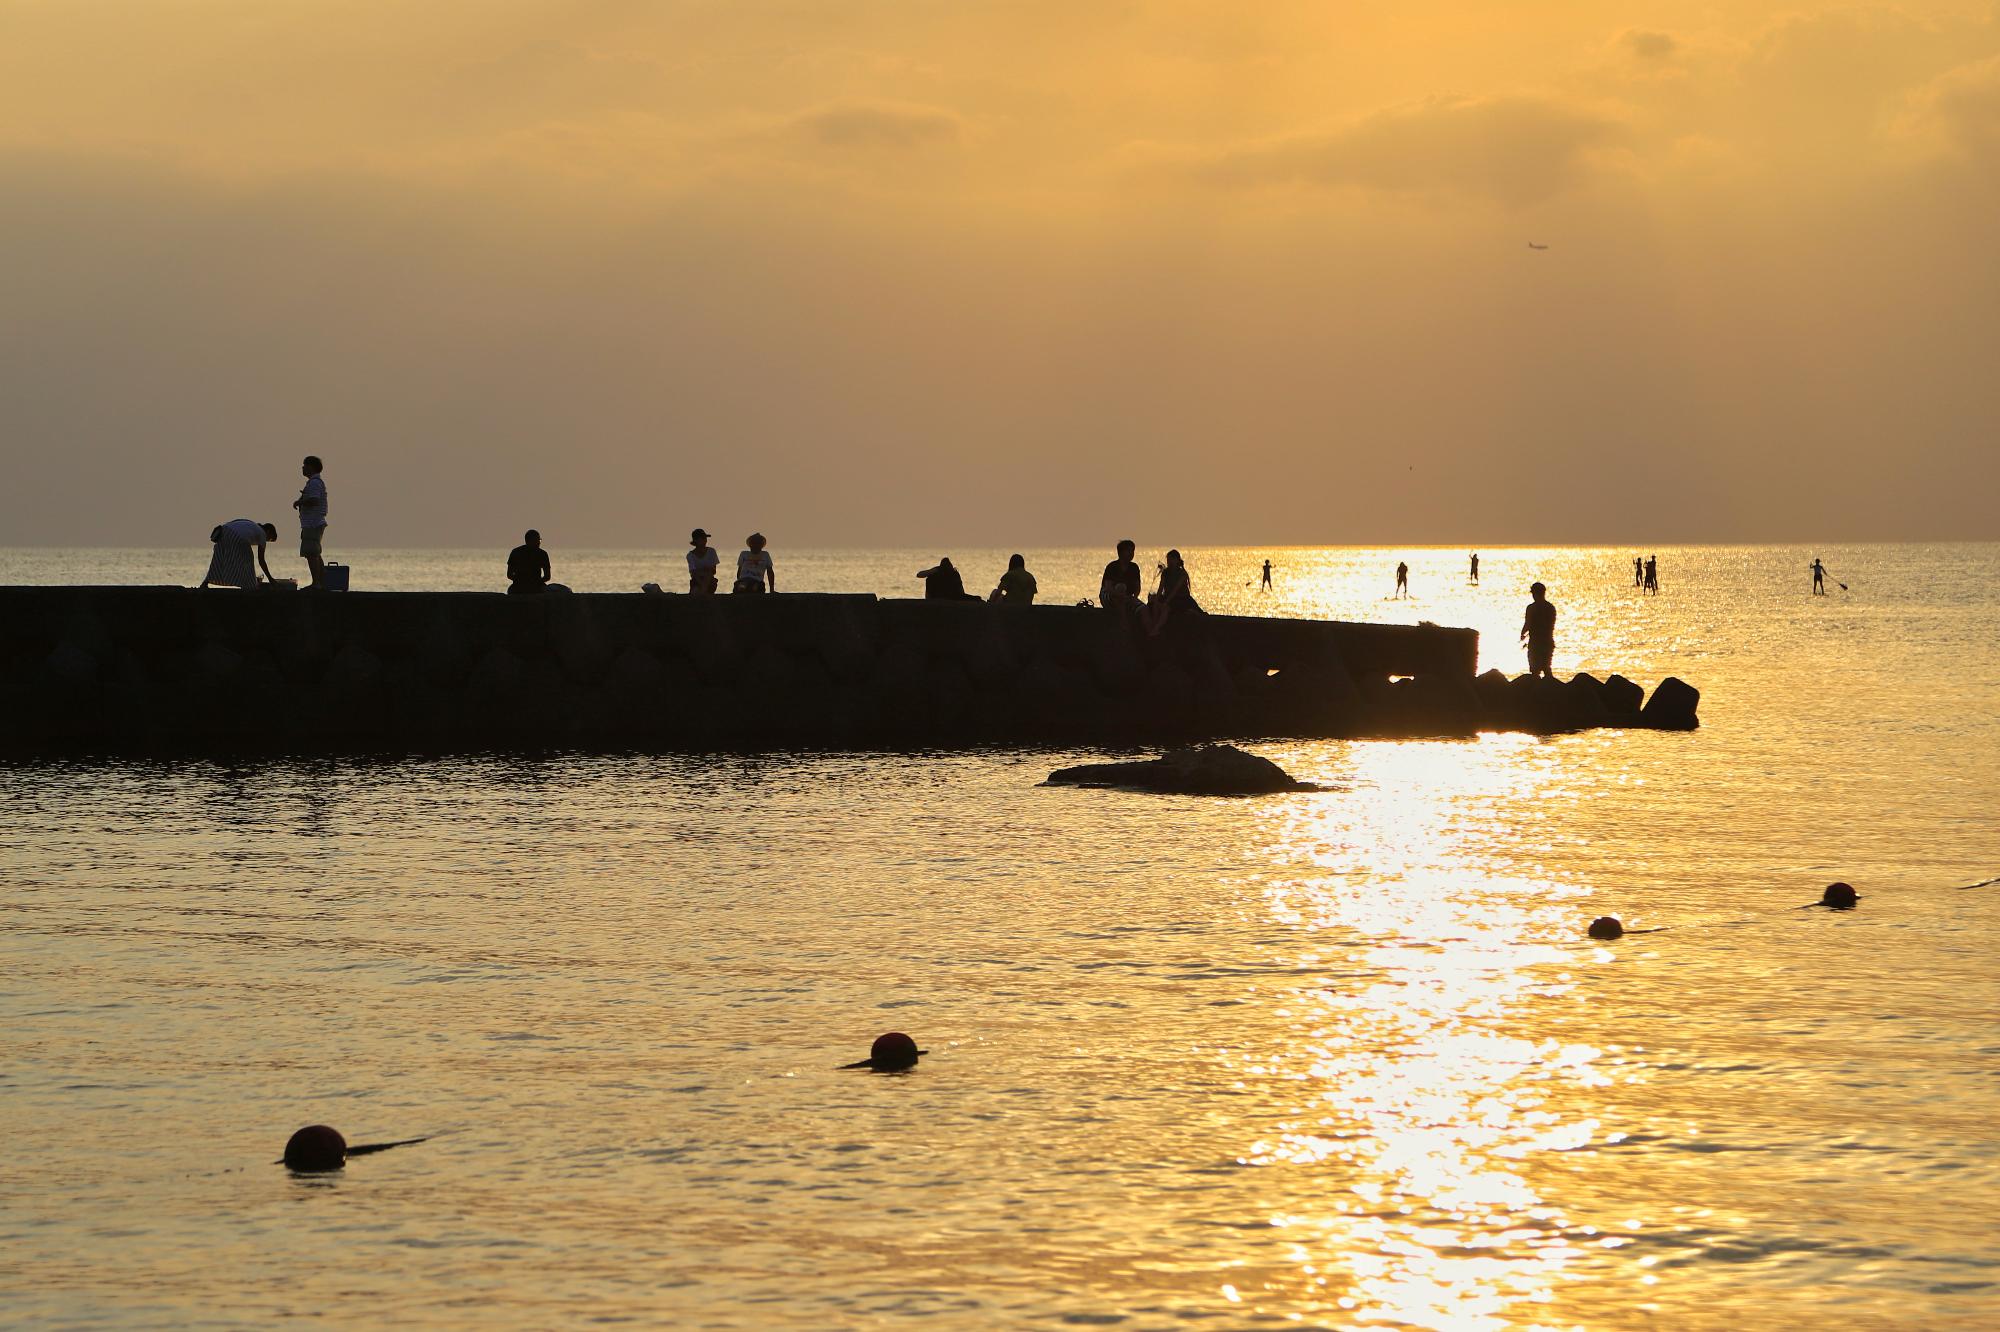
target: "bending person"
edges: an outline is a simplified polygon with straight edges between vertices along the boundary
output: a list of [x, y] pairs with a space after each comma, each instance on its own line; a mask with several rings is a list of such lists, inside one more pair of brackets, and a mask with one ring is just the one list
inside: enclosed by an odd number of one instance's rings
[[267, 543], [277, 541], [276, 525], [237, 518], [214, 528], [210, 534], [214, 547], [209, 567], [199, 587], [205, 589], [213, 585], [252, 588], [258, 584], [257, 570], [261, 568], [264, 582], [274, 582], [266, 560]]

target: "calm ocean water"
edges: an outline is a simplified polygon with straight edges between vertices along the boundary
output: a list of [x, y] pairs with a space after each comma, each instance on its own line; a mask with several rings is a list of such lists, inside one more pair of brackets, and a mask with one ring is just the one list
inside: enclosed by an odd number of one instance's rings
[[[1476, 626], [1485, 663], [1516, 671], [1525, 583], [1540, 577], [1561, 609], [1557, 670], [1683, 676], [1704, 691], [1700, 732], [1255, 745], [1325, 791], [1230, 802], [1036, 786], [1079, 751], [73, 763], [0, 766], [1, 1320], [48, 1326], [544, 1326], [616, 1321], [696, 1327], [1978, 1327], [2000, 1320], [1999, 886], [2000, 798], [2000, 545], [1662, 548], [1659, 597], [1631, 589], [1629, 550], [1482, 550], [1483, 586], [1467, 586], [1463, 550], [1187, 550], [1198, 596], [1210, 609]], [[0, 582], [196, 582], [205, 552], [0, 551]], [[911, 594], [937, 552], [777, 550], [780, 588]], [[346, 552], [360, 588], [495, 588], [504, 552]], [[583, 591], [681, 585], [678, 553], [556, 551], [556, 577]], [[293, 1127], [330, 1122], [358, 1141], [437, 1135], [316, 1178], [270, 1165]], [[1047, 601], [1089, 596], [1107, 551], [1028, 551]], [[908, 1076], [836, 1071], [887, 1028], [912, 1031], [931, 1054]], [[1597, 946], [1581, 930], [1600, 913], [1664, 931]], [[1855, 913], [1796, 910], [1837, 877], [1864, 894]], [[1850, 591], [1810, 597], [1805, 564], [1819, 553]], [[1007, 552], [952, 552], [982, 592]], [[1411, 563], [1414, 600], [1386, 602], [1397, 559]], [[1275, 594], [1247, 585], [1266, 553], [1277, 563]]]

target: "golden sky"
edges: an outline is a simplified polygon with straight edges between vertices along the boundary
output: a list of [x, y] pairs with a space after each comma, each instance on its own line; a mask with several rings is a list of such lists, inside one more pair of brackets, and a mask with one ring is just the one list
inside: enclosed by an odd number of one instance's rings
[[2000, 260], [2000, 4], [1691, 3], [988, 0], [0, 0], [0, 544], [178, 544], [230, 516], [288, 517], [298, 454], [323, 453], [345, 544], [501, 544], [534, 523], [558, 546], [677, 545], [693, 523], [800, 544], [1282, 543], [2000, 538]]

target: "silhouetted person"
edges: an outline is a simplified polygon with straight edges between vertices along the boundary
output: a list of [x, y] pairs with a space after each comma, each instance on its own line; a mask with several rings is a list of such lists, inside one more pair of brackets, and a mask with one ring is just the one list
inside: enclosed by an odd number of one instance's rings
[[1164, 563], [1160, 566], [1156, 588], [1145, 609], [1147, 631], [1156, 636], [1171, 616], [1177, 613], [1200, 613], [1201, 609], [1192, 597], [1190, 576], [1178, 549], [1170, 549], [1166, 554]]
[[1822, 561], [1817, 556], [1810, 566], [1812, 577], [1812, 595], [1825, 595], [1825, 571]]
[[1399, 562], [1396, 569], [1396, 597], [1408, 597], [1408, 565], [1404, 562]]
[[1272, 563], [1268, 558], [1263, 561], [1260, 591], [1271, 591], [1273, 586], [1272, 577]]
[[1649, 556], [1644, 563], [1644, 589], [1648, 594], [1658, 595], [1657, 556]]
[[320, 588], [324, 581], [323, 541], [328, 511], [327, 491], [321, 473], [324, 465], [316, 455], [303, 458], [301, 473], [307, 479], [292, 507], [299, 511], [301, 527], [300, 555], [308, 562], [311, 588]]
[[719, 552], [707, 545], [709, 534], [697, 527], [691, 532], [690, 549], [686, 556], [690, 581], [690, 595], [713, 595], [718, 586]]
[[204, 590], [213, 584], [247, 589], [257, 586], [257, 569], [261, 568], [265, 582], [274, 581], [266, 563], [266, 545], [278, 539], [276, 525], [238, 518], [218, 526], [210, 532], [214, 548], [208, 570], [200, 586]]
[[919, 571], [918, 577], [926, 580], [925, 599], [958, 600], [978, 600], [965, 592], [962, 577], [948, 557], [941, 557], [937, 565], [930, 569]]
[[1024, 557], [1017, 553], [1010, 556], [1007, 570], [1001, 577], [994, 593], [994, 598], [1010, 605], [1031, 605], [1038, 589], [1035, 578], [1025, 567]]
[[1136, 547], [1134, 542], [1128, 539], [1117, 542], [1117, 558], [1106, 565], [1101, 580], [1099, 594], [1100, 603], [1105, 607], [1136, 605], [1142, 589], [1142, 575], [1133, 557]]
[[551, 568], [549, 556], [542, 546], [539, 531], [531, 529], [524, 533], [524, 542], [510, 551], [507, 562], [508, 595], [543, 594], [551, 578]]
[[1636, 556], [1633, 561], [1634, 567], [1634, 588], [1644, 588], [1644, 562], [1642, 558]]
[[1470, 582], [1476, 586], [1479, 582], [1479, 555], [1475, 552], [1470, 555]]
[[775, 573], [772, 558], [765, 549], [766, 540], [761, 533], [752, 533], [746, 540], [747, 549], [739, 553], [733, 592], [739, 594], [762, 594], [768, 591], [775, 594]]
[[1552, 678], [1552, 662], [1556, 616], [1556, 607], [1545, 599], [1546, 586], [1539, 581], [1530, 585], [1531, 601], [1526, 610], [1520, 636], [1527, 644], [1528, 673], [1531, 677], [1537, 675]]

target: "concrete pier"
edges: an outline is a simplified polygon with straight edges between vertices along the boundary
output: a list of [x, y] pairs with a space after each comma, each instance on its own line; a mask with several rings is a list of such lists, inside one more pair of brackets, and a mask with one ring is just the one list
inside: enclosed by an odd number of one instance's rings
[[[1151, 638], [1131, 616], [1089, 608], [879, 599], [870, 595], [652, 596], [638, 594], [310, 593], [32, 587], [0, 589], [0, 748], [17, 751], [166, 751], [313, 748], [445, 751], [540, 745], [598, 749], [784, 747], [944, 747], [1011, 742], [1165, 744], [1205, 738], [1271, 736], [1465, 735], [1489, 725], [1568, 729], [1567, 712], [1542, 708], [1533, 689], [1489, 707], [1474, 680], [1478, 635], [1467, 629], [1185, 615]], [[1643, 724], [1598, 704], [1609, 693], [1593, 679], [1583, 724]]]

